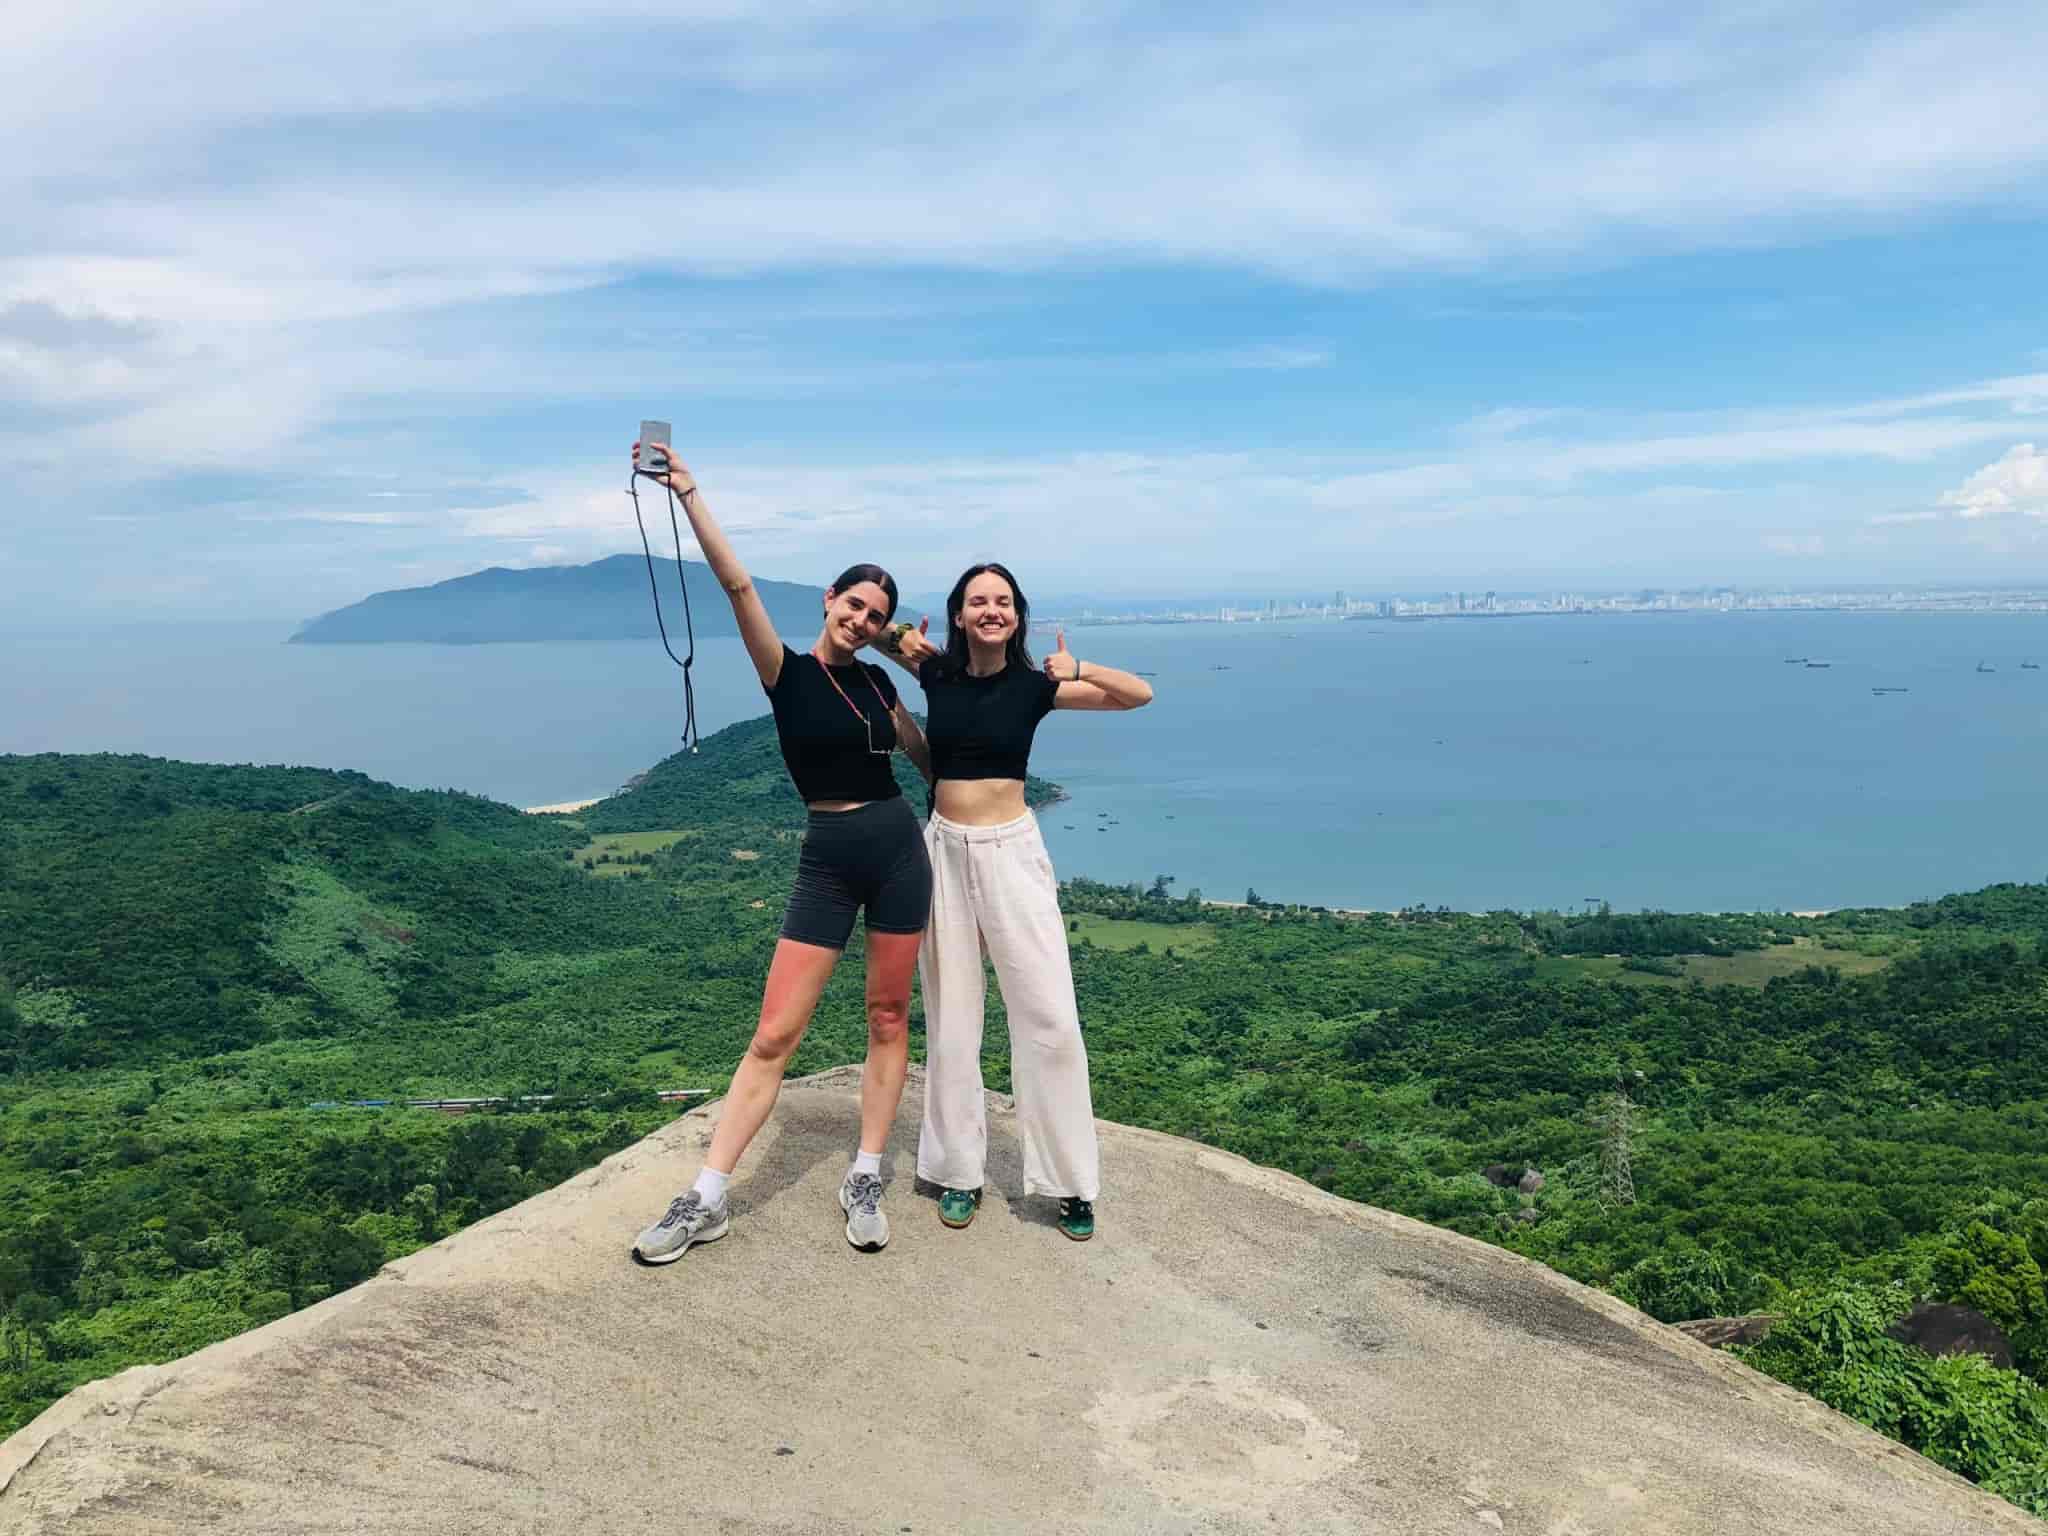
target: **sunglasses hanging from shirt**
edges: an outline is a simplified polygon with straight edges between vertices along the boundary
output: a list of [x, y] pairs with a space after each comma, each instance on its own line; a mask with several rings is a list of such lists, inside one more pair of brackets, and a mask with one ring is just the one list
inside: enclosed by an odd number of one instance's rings
[[[834, 675], [831, 667], [820, 660], [820, 667], [827, 679], [849, 708], [862, 723], [866, 733], [868, 754], [888, 757], [894, 752], [894, 746], [877, 750], [874, 745], [872, 732], [873, 722], [851, 699]], [[889, 707], [873, 680], [863, 668], [862, 672], [886, 715]]]

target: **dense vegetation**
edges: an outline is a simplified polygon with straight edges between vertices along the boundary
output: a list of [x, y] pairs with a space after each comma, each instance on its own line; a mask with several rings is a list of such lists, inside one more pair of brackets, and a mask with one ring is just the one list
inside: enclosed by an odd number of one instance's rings
[[[346, 772], [196, 767], [134, 758], [0, 757], [0, 1364], [0, 1427], [13, 1427], [77, 1381], [200, 1346], [352, 1284], [389, 1259], [557, 1181], [672, 1115], [648, 1089], [722, 1086], [748, 1036], [802, 823], [764, 720], [725, 731], [581, 818], [527, 817], [470, 796], [401, 792]], [[1163, 876], [1149, 887], [1065, 886], [1101, 1115], [1211, 1141], [1362, 1199], [1510, 1246], [1666, 1319], [1767, 1309], [1787, 1317], [1753, 1362], [2038, 1511], [2048, 1505], [2048, 978], [2048, 886], [2001, 887], [1891, 912], [1785, 915], [1334, 913], [1284, 906], [1218, 908]], [[1886, 1338], [1885, 1325], [1922, 1297], [1974, 1305], [2011, 1337], [2018, 1370], [1924, 1356]], [[557, 1093], [550, 1111], [470, 1116], [309, 1108], [353, 1096]], [[863, 1032], [857, 967], [835, 979], [796, 1070], [859, 1058]], [[1008, 1080], [999, 1027], [990, 1031], [992, 1083]]]

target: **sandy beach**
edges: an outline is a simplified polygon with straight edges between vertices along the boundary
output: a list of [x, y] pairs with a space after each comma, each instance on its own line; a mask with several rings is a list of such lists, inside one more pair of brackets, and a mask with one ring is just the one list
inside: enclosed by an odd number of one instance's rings
[[527, 814], [566, 814], [579, 811], [597, 803], [605, 797], [590, 797], [592, 798], [536, 806], [524, 807], [523, 811]]

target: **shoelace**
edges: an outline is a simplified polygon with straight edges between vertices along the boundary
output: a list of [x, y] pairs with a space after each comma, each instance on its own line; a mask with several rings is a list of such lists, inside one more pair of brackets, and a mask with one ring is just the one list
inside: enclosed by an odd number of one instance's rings
[[866, 1215], [876, 1215], [882, 1188], [880, 1181], [871, 1175], [861, 1174], [853, 1177], [849, 1182], [852, 1204]]
[[1063, 1202], [1063, 1214], [1069, 1217], [1092, 1217], [1092, 1202], [1076, 1197], [1068, 1197]]
[[694, 1189], [674, 1198], [658, 1225], [660, 1229], [666, 1229], [675, 1225], [693, 1211], [702, 1208], [702, 1196]]

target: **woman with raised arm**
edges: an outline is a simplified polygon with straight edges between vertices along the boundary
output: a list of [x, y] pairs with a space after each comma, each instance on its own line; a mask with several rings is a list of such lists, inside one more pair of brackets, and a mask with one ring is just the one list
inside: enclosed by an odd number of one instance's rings
[[930, 906], [931, 873], [920, 831], [892, 773], [891, 753], [900, 745], [929, 781], [927, 742], [881, 667], [858, 661], [857, 652], [883, 632], [898, 602], [896, 584], [881, 567], [859, 564], [842, 573], [824, 594], [824, 626], [811, 647], [799, 653], [779, 640], [763, 603], [686, 467], [672, 457], [662, 479], [680, 499], [705, 560], [731, 602], [743, 643], [768, 696], [786, 764], [809, 813], [798, 871], [764, 990], [756, 1032], [732, 1080], [701, 1174], [637, 1239], [632, 1253], [644, 1263], [673, 1262], [693, 1244], [721, 1238], [730, 1227], [726, 1186], [739, 1159], [772, 1110], [783, 1078], [861, 910], [865, 908], [868, 1047], [862, 1082], [858, 1151], [838, 1193], [848, 1242], [862, 1251], [880, 1250], [889, 1238], [879, 1161], [899, 1104], [908, 1062], [907, 1023], [912, 974]]
[[1086, 1057], [1054, 871], [1024, 793], [1028, 758], [1038, 724], [1052, 709], [1131, 710], [1150, 702], [1153, 690], [1141, 677], [1073, 657], [1060, 632], [1055, 652], [1038, 668], [1026, 648], [1029, 605], [1011, 573], [999, 563], [971, 566], [948, 595], [946, 645], [941, 651], [916, 627], [898, 623], [880, 645], [916, 674], [926, 693], [935, 805], [925, 835], [935, 882], [930, 922], [918, 957], [927, 1026], [927, 1092], [916, 1166], [920, 1177], [941, 1187], [940, 1218], [950, 1228], [968, 1227], [980, 1203], [987, 1153], [980, 1052], [984, 1022], [984, 950], [993, 963], [1007, 1012], [1026, 1194], [1060, 1198], [1059, 1230], [1078, 1242], [1093, 1237], [1100, 1167]]

